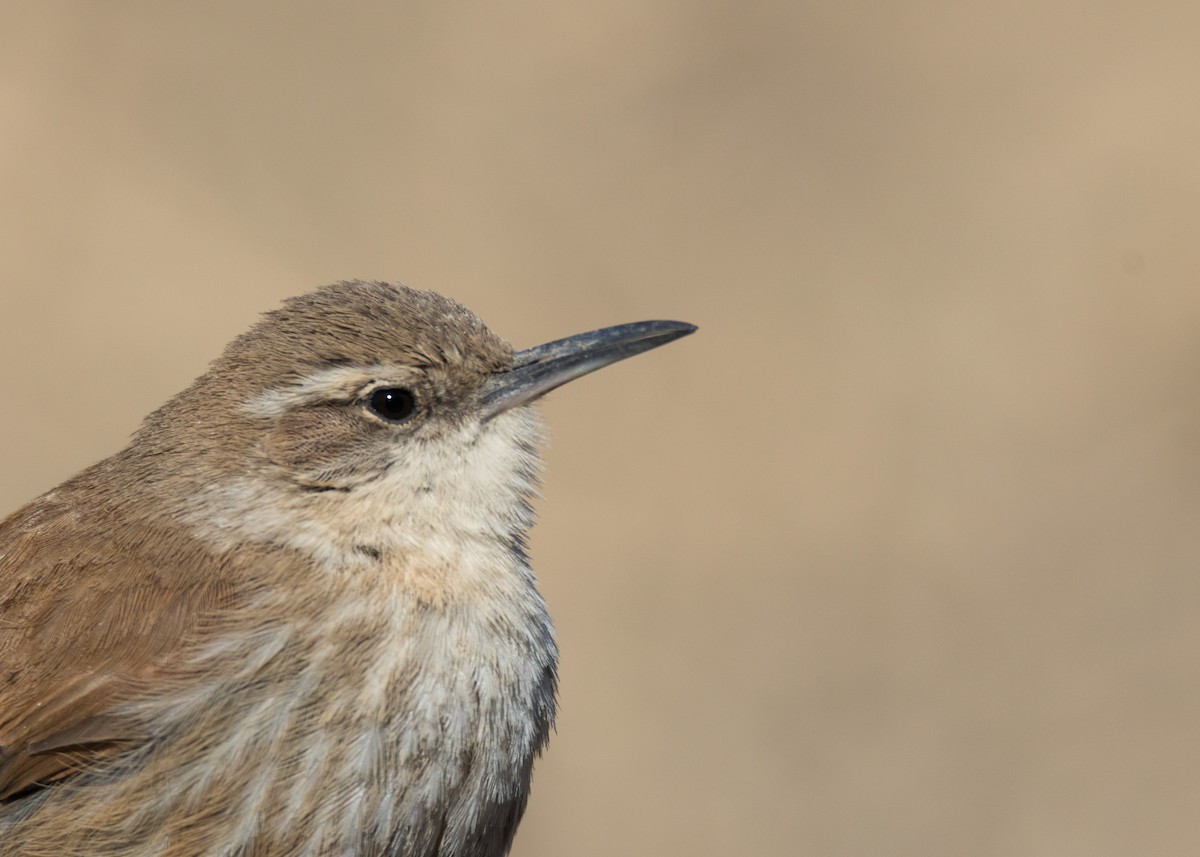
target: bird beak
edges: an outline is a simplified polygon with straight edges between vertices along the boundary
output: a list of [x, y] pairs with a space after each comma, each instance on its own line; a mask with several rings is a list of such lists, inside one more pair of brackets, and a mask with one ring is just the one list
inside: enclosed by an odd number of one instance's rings
[[533, 401], [561, 385], [611, 364], [662, 345], [692, 333], [697, 329], [695, 325], [673, 321], [646, 321], [605, 328], [551, 342], [515, 353], [512, 368], [495, 375], [485, 383], [482, 396], [483, 423], [513, 407]]

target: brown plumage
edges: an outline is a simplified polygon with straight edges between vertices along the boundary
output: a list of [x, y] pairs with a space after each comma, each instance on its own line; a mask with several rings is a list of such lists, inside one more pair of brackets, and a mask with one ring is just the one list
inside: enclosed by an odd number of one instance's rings
[[516, 353], [467, 310], [446, 298], [386, 283], [341, 283], [287, 302], [234, 342], [202, 377], [148, 418], [127, 448], [38, 499], [0, 524], [0, 855], [422, 855], [491, 857], [507, 851], [526, 802], [531, 768], [553, 721], [556, 653], [551, 625], [523, 552], [537, 474], [538, 423], [528, 402], [566, 380], [691, 332], [688, 324], [653, 322], [610, 329]]

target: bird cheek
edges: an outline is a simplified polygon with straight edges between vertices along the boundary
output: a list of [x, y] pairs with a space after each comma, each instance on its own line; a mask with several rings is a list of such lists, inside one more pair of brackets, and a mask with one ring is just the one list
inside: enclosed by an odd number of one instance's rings
[[359, 470], [359, 463], [375, 445], [371, 436], [373, 427], [357, 416], [335, 406], [322, 405], [293, 410], [283, 415], [268, 434], [264, 443], [264, 451], [268, 459], [277, 466], [301, 474], [310, 475]]

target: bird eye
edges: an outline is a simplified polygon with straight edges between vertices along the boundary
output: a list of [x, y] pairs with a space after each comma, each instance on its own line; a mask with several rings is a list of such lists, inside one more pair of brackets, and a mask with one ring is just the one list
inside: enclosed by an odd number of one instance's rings
[[404, 388], [381, 388], [375, 390], [371, 393], [367, 403], [370, 410], [378, 416], [391, 422], [402, 422], [410, 418], [418, 410], [415, 396], [411, 390]]

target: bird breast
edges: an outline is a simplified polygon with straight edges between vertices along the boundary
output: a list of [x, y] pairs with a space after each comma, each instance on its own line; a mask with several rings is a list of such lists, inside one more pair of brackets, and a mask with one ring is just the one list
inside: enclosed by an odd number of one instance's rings
[[[355, 586], [301, 614], [266, 593], [251, 609], [263, 611], [251, 634], [215, 637], [197, 649], [180, 669], [174, 692], [140, 700], [120, 714], [154, 726], [177, 752], [144, 755], [135, 774], [100, 792], [92, 810], [138, 807], [128, 825], [163, 832], [148, 854], [166, 853], [174, 824], [203, 806], [205, 816], [227, 820], [214, 828], [212, 845], [223, 853], [500, 854], [525, 804], [533, 758], [545, 743], [553, 717], [555, 646], [544, 606], [532, 588], [521, 598], [433, 605], [395, 585], [364, 594]], [[202, 823], [187, 832], [189, 842], [203, 836]]]

